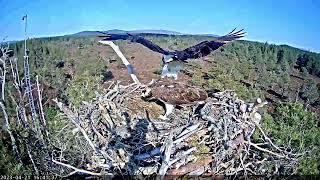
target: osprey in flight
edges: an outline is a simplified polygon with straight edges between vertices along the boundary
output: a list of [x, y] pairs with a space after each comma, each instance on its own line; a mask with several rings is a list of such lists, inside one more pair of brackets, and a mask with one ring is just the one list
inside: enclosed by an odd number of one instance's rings
[[167, 119], [167, 118], [173, 111], [176, 105], [177, 106], [188, 106], [196, 104], [200, 104], [204, 102], [208, 97], [208, 95], [206, 91], [200, 88], [192, 86], [182, 83], [175, 82], [171, 82], [168, 80], [165, 81], [159, 80], [150, 84], [146, 89], [142, 95], [142, 99], [149, 101], [154, 101], [154, 100], [162, 102], [165, 106], [165, 115], [160, 117], [162, 119]]
[[136, 35], [132, 35], [128, 33], [126, 34], [109, 34], [102, 32], [98, 32], [103, 34], [105, 34], [99, 37], [104, 37], [103, 41], [124, 40], [128, 40], [135, 43], [139, 43], [143, 45], [151, 50], [162, 54], [163, 56], [162, 60], [163, 66], [162, 73], [162, 77], [168, 76], [169, 77], [173, 77], [177, 80], [177, 74], [180, 68], [182, 67], [180, 62], [187, 62], [188, 59], [194, 59], [206, 56], [210, 54], [211, 52], [216, 50], [227, 43], [235, 40], [245, 36], [245, 32], [242, 29], [238, 31], [234, 30], [227, 34], [223, 36], [217, 37], [213, 40], [209, 41], [204, 41], [183, 50], [171, 51], [166, 50], [146, 39], [140, 36]]

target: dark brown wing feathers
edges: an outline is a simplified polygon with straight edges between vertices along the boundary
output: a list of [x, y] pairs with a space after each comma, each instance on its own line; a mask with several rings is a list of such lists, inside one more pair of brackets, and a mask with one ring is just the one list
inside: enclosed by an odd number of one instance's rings
[[132, 36], [132, 37], [131, 41], [134, 42], [139, 43], [143, 45], [153, 51], [166, 55], [167, 55], [171, 52], [165, 50], [156, 44], [155, 44], [148, 40], [142, 37], [138, 36]]
[[211, 52], [216, 50], [227, 43], [235, 40], [245, 36], [245, 32], [242, 29], [238, 31], [234, 31], [237, 29], [235, 29], [226, 35], [219, 37], [214, 40], [210, 41], [204, 41], [195, 45], [185, 49], [181, 51], [176, 51], [175, 53], [177, 57], [178, 60], [180, 60], [184, 61], [188, 59], [195, 59], [197, 58], [206, 56], [210, 54]]
[[209, 41], [204, 41], [181, 51], [168, 51], [164, 49], [148, 40], [140, 36], [128, 34], [129, 33], [123, 34], [110, 34], [103, 32], [97, 31], [102, 34], [104, 34], [99, 37], [104, 37], [106, 38], [102, 40], [129, 40], [133, 42], [139, 43], [143, 45], [153, 51], [166, 55], [173, 55], [177, 59], [175, 60], [185, 61], [189, 59], [194, 59], [206, 56], [210, 54], [211, 52], [216, 50], [220, 47], [227, 43], [235, 40], [245, 36], [245, 31], [244, 33], [243, 29], [237, 31], [234, 28], [231, 32], [223, 36], [215, 38], [215, 40]]

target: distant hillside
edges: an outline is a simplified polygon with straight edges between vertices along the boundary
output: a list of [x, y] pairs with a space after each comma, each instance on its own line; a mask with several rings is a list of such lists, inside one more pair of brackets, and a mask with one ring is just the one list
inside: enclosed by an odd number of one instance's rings
[[135, 33], [137, 34], [142, 33], [157, 34], [161, 34], [176, 35], [182, 35], [183, 33], [178, 32], [174, 31], [164, 30], [135, 30], [131, 31], [127, 31], [130, 33]]
[[[258, 119], [261, 127], [265, 128], [265, 134], [275, 136], [269, 136], [282, 147], [287, 147], [292, 152], [299, 154], [306, 153], [301, 162], [288, 160], [294, 164], [300, 163], [303, 172], [319, 174], [318, 166], [320, 161], [319, 146], [319, 117], [305, 109], [309, 108], [320, 115], [320, 54], [312, 53], [284, 45], [277, 45], [241, 40], [225, 45], [206, 57], [191, 61], [185, 65], [184, 70], [179, 73], [179, 82], [205, 89], [213, 95], [215, 91], [234, 91], [231, 96], [237, 99], [237, 103], [224, 97], [215, 99], [225, 102], [216, 105], [211, 114], [221, 111], [229, 117], [230, 122], [236, 122], [238, 117], [232, 118], [234, 113], [242, 115], [250, 114], [251, 104], [243, 103], [240, 99], [250, 102], [257, 102], [258, 97], [269, 102], [266, 109], [260, 109]], [[29, 50], [30, 78], [31, 83], [36, 84], [35, 80], [41, 83], [42, 97], [38, 96], [35, 88], [30, 94], [35, 95], [36, 111], [43, 101], [43, 112], [47, 125], [45, 129], [37, 125], [43, 122], [37, 118], [36, 125], [30, 124], [35, 129], [26, 129], [18, 123], [12, 120], [12, 137], [16, 138], [18, 152], [22, 160], [16, 162], [11, 160], [17, 159], [13, 151], [9, 133], [1, 133], [0, 152], [1, 156], [0, 165], [1, 173], [8, 163], [8, 170], [15, 169], [22, 173], [20, 166], [32, 170], [32, 165], [26, 152], [29, 148], [35, 163], [43, 165], [45, 157], [50, 156], [55, 153], [45, 154], [62, 148], [64, 151], [63, 161], [78, 167], [83, 157], [77, 155], [85, 152], [92, 151], [84, 138], [76, 138], [73, 132], [73, 123], [62, 114], [57, 104], [51, 99], [56, 99], [66, 105], [67, 113], [75, 113], [75, 117], [98, 120], [93, 124], [91, 120], [90, 132], [95, 126], [98, 133], [101, 132], [101, 137], [109, 137], [108, 129], [99, 118], [104, 112], [108, 106], [102, 103], [97, 95], [104, 95], [112, 85], [110, 81], [118, 82], [126, 86], [131, 80], [127, 70], [113, 50], [97, 42], [99, 38], [95, 38], [96, 31], [86, 31], [74, 36], [65, 36], [29, 39], [27, 45]], [[161, 55], [135, 43], [131, 43], [127, 41], [118, 41], [117, 44], [134, 67], [136, 73], [142, 83], [147, 84], [153, 79], [160, 79], [161, 67]], [[6, 105], [7, 114], [10, 120], [20, 119], [20, 109], [29, 103], [28, 99], [20, 96], [24, 94], [22, 83], [16, 89], [16, 79], [11, 72], [11, 68], [20, 68], [14, 74], [23, 76], [24, 41], [19, 41], [9, 45], [18, 59], [17, 66], [8, 67], [5, 92], [5, 101], [1, 103]], [[125, 97], [122, 102], [129, 102], [131, 108], [129, 112], [140, 114], [140, 109], [146, 110], [148, 118], [146, 122], [141, 121], [130, 114], [124, 118], [129, 117], [128, 121], [137, 120], [135, 124], [126, 124], [130, 129], [129, 136], [136, 137], [137, 132], [141, 132], [141, 127], [151, 125], [148, 117], [157, 117], [165, 111], [159, 105], [155, 108], [156, 103], [148, 104], [135, 93], [136, 98]], [[164, 48], [171, 50], [177, 50], [186, 48], [205, 40], [214, 39], [210, 37], [183, 35], [151, 35], [147, 34], [146, 38]], [[251, 141], [258, 147], [267, 148], [268, 144], [256, 145], [266, 139], [262, 133], [259, 132], [253, 135], [255, 141]], [[39, 167], [39, 173], [42, 168], [47, 172], [53, 167], [52, 172], [62, 171], [59, 165], [53, 166], [49, 158], [49, 163]], [[271, 164], [276, 164], [279, 168], [279, 175], [283, 165], [276, 159], [268, 157], [268, 163], [265, 168], [259, 165], [264, 171]], [[32, 114], [28, 106], [22, 115], [30, 118]], [[176, 107], [176, 115], [189, 114]], [[230, 104], [235, 106], [246, 105], [241, 110], [230, 108]], [[202, 153], [206, 151], [212, 147], [198, 146]], [[42, 136], [38, 139], [38, 132], [48, 132], [49, 136]], [[118, 136], [111, 133], [110, 139], [117, 142]], [[92, 131], [92, 142], [100, 142], [95, 138], [96, 134]], [[90, 102], [99, 102], [102, 107], [97, 107]], [[285, 157], [282, 150], [275, 154]], [[41, 148], [44, 142], [50, 142], [45, 148]], [[258, 154], [258, 161], [266, 156]], [[88, 156], [84, 161], [89, 162], [92, 158]], [[140, 142], [145, 143], [145, 134]], [[136, 148], [129, 146], [124, 151]], [[155, 112], [147, 113], [151, 107]], [[61, 136], [62, 129], [71, 135], [65, 133]], [[118, 33], [122, 30], [111, 30]], [[297, 103], [305, 103], [305, 107]], [[192, 142], [197, 143], [199, 137]], [[106, 144], [108, 148], [115, 146]], [[64, 175], [70, 172], [64, 171]], [[158, 147], [149, 146], [153, 149]], [[33, 121], [28, 119], [28, 123]], [[42, 139], [48, 137], [52, 139]]]
[[[174, 31], [164, 30], [136, 30], [128, 31], [116, 29], [112, 29], [112, 30], [103, 31], [103, 32], [111, 34], [123, 34], [127, 33], [134, 34], [158, 34], [175, 35], [183, 35], [183, 33], [178, 32]], [[71, 36], [93, 36], [102, 35], [96, 31], [81, 31], [83, 32], [74, 33], [76, 34], [71, 34]]]
[[[197, 85], [210, 88], [211, 87], [219, 89], [234, 89], [243, 99], [247, 99], [266, 94], [270, 100], [276, 102], [279, 100], [272, 98], [275, 96], [282, 101], [299, 98], [307, 104], [309, 104], [313, 107], [320, 109], [320, 76], [320, 54], [306, 51], [286, 45], [278, 45], [244, 40], [240, 40], [229, 44], [221, 48], [211, 55], [213, 63], [203, 67], [209, 68], [208, 72], [205, 72], [205, 78], [199, 73], [205, 71], [200, 68], [197, 75], [192, 76]], [[29, 48], [32, 53], [30, 56], [39, 58], [32, 67], [37, 67], [40, 63], [44, 63], [43, 59], [40, 55], [45, 56], [48, 62], [64, 59], [71, 61], [79, 59], [87, 60], [92, 63], [79, 63], [85, 65], [81, 68], [77, 68], [79, 73], [92, 67], [91, 73], [97, 75], [103, 71], [105, 62], [110, 57], [111, 52], [100, 55], [102, 52], [101, 47], [94, 36], [98, 32], [90, 31], [86, 31], [74, 36], [66, 36], [54, 37], [31, 39]], [[202, 41], [213, 39], [212, 37], [200, 35], [174, 35], [152, 34], [142, 33], [141, 35], [163, 48], [170, 50], [180, 50], [196, 44]], [[132, 44], [134, 50], [132, 50], [133, 54], [125, 54], [129, 57], [135, 57], [135, 59], [149, 59], [152, 55], [150, 51], [143, 53], [139, 47]], [[19, 57], [23, 57], [23, 40], [12, 44], [12, 48], [15, 52], [19, 52]], [[125, 32], [120, 30], [112, 30], [108, 32], [118, 33]], [[92, 62], [99, 60], [99, 64], [94, 68]], [[48, 84], [54, 84], [61, 81], [55, 81], [51, 79]], [[153, 74], [153, 69], [145, 74]], [[124, 76], [118, 74], [118, 78]], [[52, 75], [44, 75], [44, 77], [48, 77]], [[150, 58], [150, 59], [157, 59], [158, 57]], [[82, 51], [87, 53], [85, 56]], [[50, 69], [49, 74], [53, 73]], [[143, 69], [139, 72], [145, 72]]]

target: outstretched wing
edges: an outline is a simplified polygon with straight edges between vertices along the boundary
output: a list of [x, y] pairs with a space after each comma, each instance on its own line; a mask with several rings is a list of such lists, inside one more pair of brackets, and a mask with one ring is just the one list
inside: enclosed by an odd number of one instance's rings
[[204, 41], [200, 43], [185, 49], [186, 50], [181, 51], [177, 51], [177, 58], [178, 60], [182, 60], [184, 61], [188, 59], [193, 59], [203, 57], [209, 55], [211, 52], [216, 50], [227, 43], [235, 40], [245, 36], [245, 33], [242, 29], [238, 31], [237, 32], [235, 28], [234, 30], [227, 34], [228, 35], [221, 36], [211, 41]]
[[236, 29], [236, 28], [234, 29], [229, 33], [226, 35], [219, 37], [218, 37], [216, 41], [223, 42], [223, 43], [227, 43], [243, 37], [244, 37], [246, 32], [244, 32], [244, 29], [238, 30], [240, 31], [235, 31]]
[[122, 40], [129, 40], [129, 41], [141, 44], [146, 47], [153, 51], [166, 55], [168, 55], [170, 52], [163, 49], [159, 46], [146, 39], [142, 37], [137, 35], [133, 35], [128, 33], [124, 34], [109, 34], [104, 32], [98, 31], [97, 32], [103, 34], [97, 37], [104, 37], [103, 41], [104, 39], [105, 41]]
[[160, 53], [164, 55], [169, 55], [170, 53], [170, 52], [163, 49], [159, 46], [144, 38], [140, 36], [135, 36], [131, 35], [132, 39], [131, 41], [134, 42], [139, 43], [153, 51]]
[[110, 34], [106, 33], [102, 31], [96, 31], [96, 32], [102, 34], [97, 36], [99, 37], [110, 37]]
[[105, 38], [101, 40], [105, 41], [109, 41], [120, 40], [130, 40], [131, 35], [126, 33], [127, 34], [110, 34], [105, 32], [99, 31], [96, 32], [100, 33], [102, 34], [97, 37], [101, 37]]

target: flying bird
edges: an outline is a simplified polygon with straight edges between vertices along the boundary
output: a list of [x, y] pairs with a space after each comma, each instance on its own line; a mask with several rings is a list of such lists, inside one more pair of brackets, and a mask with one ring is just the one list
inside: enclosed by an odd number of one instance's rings
[[165, 115], [162, 115], [158, 118], [164, 119], [168, 119], [168, 117], [173, 111], [175, 107], [180, 106], [180, 107], [187, 106], [204, 103], [205, 101], [208, 97], [208, 95], [206, 91], [200, 88], [182, 83], [176, 82], [172, 82], [168, 80], [165, 81], [159, 80], [158, 81], [151, 83], [142, 94], [142, 98], [147, 101], [159, 101], [163, 104], [165, 105]]
[[175, 62], [186, 62], [190, 59], [195, 59], [209, 55], [212, 52], [216, 50], [220, 47], [228, 43], [238, 39], [244, 37], [245, 35], [244, 29], [236, 31], [236, 28], [229, 33], [223, 36], [217, 37], [213, 40], [209, 41], [204, 41], [183, 50], [170, 51], [166, 50], [146, 39], [140, 36], [127, 33], [125, 34], [106, 34], [108, 33], [98, 31], [98, 32], [104, 34], [99, 37], [104, 37], [103, 41], [124, 40], [128, 40], [132, 42], [141, 44], [146, 47], [153, 51], [163, 54], [162, 61], [162, 77], [168, 76], [169, 77], [173, 77], [177, 80], [177, 74], [179, 70], [182, 66], [178, 63], [172, 63]]

